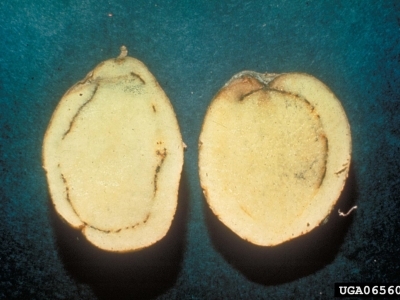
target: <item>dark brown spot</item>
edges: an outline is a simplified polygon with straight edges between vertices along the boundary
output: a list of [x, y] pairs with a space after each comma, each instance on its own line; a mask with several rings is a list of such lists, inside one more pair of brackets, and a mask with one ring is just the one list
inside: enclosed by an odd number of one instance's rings
[[155, 171], [154, 180], [154, 195], [156, 194], [157, 190], [158, 173], [160, 172], [162, 166], [165, 159], [167, 155], [167, 152], [165, 147], [163, 150], [164, 151], [156, 150], [156, 155], [160, 157], [160, 161], [156, 167]]
[[144, 223], [146, 223], [148, 220], [150, 216], [150, 214], [149, 212], [143, 222]]
[[141, 77], [141, 76], [133, 72], [130, 72], [130, 75], [137, 78], [141, 81], [142, 84], [145, 84], [145, 82]]
[[344, 172], [347, 168], [348, 167], [344, 167], [344, 168], [340, 170], [337, 172], [334, 173], [337, 175], [338, 175]]
[[98, 89], [99, 85], [97, 84], [94, 89], [91, 95], [87, 101], [81, 105], [73, 117], [70, 123], [69, 127], [64, 134], [62, 138], [62, 141], [66, 136], [71, 130], [75, 122], [77, 117], [85, 106], [93, 99]]
[[240, 204], [240, 209], [247, 215], [251, 218], [253, 218], [251, 214], [242, 206]]
[[263, 88], [258, 88], [260, 89], [256, 89], [244, 94], [239, 95], [238, 100], [239, 101], [241, 102], [242, 101], [247, 97], [254, 93], [258, 91], [263, 90]]

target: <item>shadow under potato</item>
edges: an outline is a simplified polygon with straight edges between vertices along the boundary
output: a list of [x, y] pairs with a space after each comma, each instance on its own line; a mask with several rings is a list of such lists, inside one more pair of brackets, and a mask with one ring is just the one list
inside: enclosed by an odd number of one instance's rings
[[183, 169], [179, 190], [178, 205], [174, 220], [166, 236], [155, 244], [139, 251], [130, 253], [113, 253], [102, 250], [89, 243], [80, 231], [73, 229], [59, 218], [51, 203], [51, 216], [59, 253], [65, 268], [74, 279], [82, 283], [89, 284], [99, 299], [149, 299], [161, 294], [174, 285], [180, 269], [183, 257], [187, 213], [188, 193], [187, 180]]
[[266, 285], [274, 285], [289, 282], [311, 274], [322, 268], [333, 261], [339, 250], [348, 229], [357, 211], [346, 217], [339, 217], [338, 212], [339, 207], [345, 213], [351, 208], [357, 198], [357, 188], [353, 165], [351, 166], [346, 184], [342, 193], [330, 215], [326, 224], [322, 224], [305, 235], [296, 238], [276, 246], [270, 247], [264, 247], [255, 245], [240, 238], [221, 222], [217, 218], [206, 203], [205, 206], [207, 224], [213, 245], [224, 256], [227, 261], [241, 272], [249, 279], [255, 282]]

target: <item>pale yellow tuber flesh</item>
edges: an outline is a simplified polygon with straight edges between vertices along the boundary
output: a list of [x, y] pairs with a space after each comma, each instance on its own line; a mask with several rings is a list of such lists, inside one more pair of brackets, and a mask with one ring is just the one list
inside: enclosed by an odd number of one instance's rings
[[320, 224], [333, 208], [340, 194], [347, 176], [350, 162], [351, 144], [350, 130], [346, 116], [340, 103], [329, 89], [317, 79], [309, 75], [296, 73], [288, 74], [261, 74], [247, 71], [234, 76], [220, 91], [214, 98], [207, 111], [199, 141], [199, 165], [201, 184], [208, 204], [217, 217], [228, 227], [242, 238], [258, 245], [267, 246], [276, 245], [308, 232]]
[[86, 78], [75, 85], [64, 95], [54, 113], [46, 133], [43, 146], [43, 164], [46, 171], [51, 197], [56, 210], [72, 227], [81, 229], [88, 240], [98, 247], [106, 250], [122, 252], [138, 250], [153, 244], [165, 236], [170, 226], [176, 210], [178, 189], [183, 161], [183, 144], [178, 124], [171, 103], [155, 79], [143, 63], [127, 55], [127, 49], [122, 46], [120, 57], [101, 62]]

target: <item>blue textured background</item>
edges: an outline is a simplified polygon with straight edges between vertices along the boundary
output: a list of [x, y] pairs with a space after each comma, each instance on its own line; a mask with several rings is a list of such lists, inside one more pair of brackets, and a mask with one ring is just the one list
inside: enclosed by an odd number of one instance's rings
[[[90, 0], [24, 1], [11, 0], [0, 2], [0, 33], [1, 41], [0, 64], [0, 266], [0, 299], [144, 299], [153, 297], [165, 299], [295, 299], [332, 299], [334, 282], [400, 282], [400, 186], [399, 182], [400, 164], [400, 6], [398, 1], [154, 1]], [[213, 96], [232, 75], [246, 69], [262, 72], [304, 72], [312, 74], [327, 84], [341, 100], [350, 121], [353, 140], [353, 157], [350, 178], [340, 206], [344, 211], [356, 203], [360, 208], [347, 218], [338, 218], [336, 210], [326, 225], [305, 237], [274, 249], [265, 250], [242, 243], [217, 221], [206, 207], [199, 184], [197, 164], [197, 142], [206, 109]], [[54, 108], [66, 90], [103, 60], [117, 56], [122, 43], [128, 47], [130, 55], [142, 60], [156, 77], [173, 104], [187, 145], [179, 211], [171, 233], [159, 245], [143, 253], [116, 256], [92, 249], [78, 233], [69, 230], [55, 216], [50, 204], [44, 173], [41, 167], [41, 146], [44, 133]]]

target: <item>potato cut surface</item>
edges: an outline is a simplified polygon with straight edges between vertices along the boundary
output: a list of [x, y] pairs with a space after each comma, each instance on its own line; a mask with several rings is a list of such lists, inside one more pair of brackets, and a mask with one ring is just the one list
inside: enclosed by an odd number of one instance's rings
[[[240, 237], [258, 245], [271, 246], [284, 242], [307, 232], [318, 225], [329, 213], [341, 192], [348, 171], [350, 156], [350, 135], [348, 123], [340, 104], [336, 98], [325, 100], [333, 95], [323, 84], [311, 76], [302, 74], [290, 74], [285, 77], [297, 76], [296, 81], [302, 80], [301, 86], [303, 90], [295, 86], [293, 90], [286, 88], [284, 79], [278, 75], [270, 76], [249, 72], [239, 76], [235, 76], [216, 96], [207, 111], [199, 141], [199, 164], [201, 184], [208, 204], [219, 219]], [[331, 116], [329, 111], [316, 109], [325, 101], [342, 114], [338, 116]], [[342, 121], [344, 125], [336, 132], [337, 127]], [[340, 154], [331, 153], [331, 146]], [[325, 124], [334, 121], [335, 126]]]
[[111, 251], [132, 251], [146, 247], [160, 240], [168, 231], [176, 210], [178, 189], [183, 161], [183, 144], [178, 124], [171, 104], [154, 77], [141, 62], [133, 58], [122, 55], [118, 58], [109, 60], [100, 64], [83, 80], [75, 85], [64, 95], [54, 113], [46, 133], [43, 148], [43, 160], [48, 180], [51, 197], [57, 211], [71, 226], [81, 229], [90, 242], [103, 249]]

